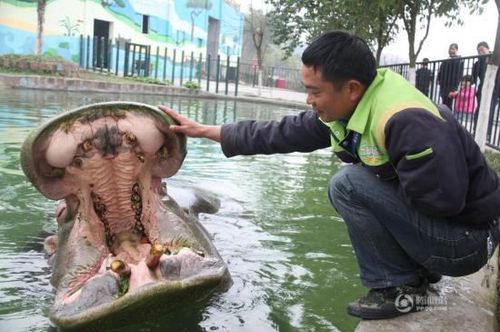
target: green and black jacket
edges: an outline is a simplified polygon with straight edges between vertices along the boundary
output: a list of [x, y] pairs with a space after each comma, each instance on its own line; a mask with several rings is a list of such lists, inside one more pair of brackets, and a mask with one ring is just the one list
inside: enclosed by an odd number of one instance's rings
[[500, 184], [496, 173], [490, 169], [473, 138], [456, 120], [446, 106], [436, 106], [402, 77], [388, 70], [380, 69], [349, 120], [326, 123], [321, 122], [314, 111], [306, 111], [294, 116], [286, 116], [280, 121], [245, 121], [224, 125], [221, 134], [221, 146], [226, 156], [297, 152], [308, 152], [331, 146], [340, 159], [346, 162], [361, 163], [373, 171], [381, 180], [398, 181], [401, 193], [408, 203], [421, 212], [432, 216], [452, 218], [458, 222], [477, 224], [488, 222], [500, 215]]

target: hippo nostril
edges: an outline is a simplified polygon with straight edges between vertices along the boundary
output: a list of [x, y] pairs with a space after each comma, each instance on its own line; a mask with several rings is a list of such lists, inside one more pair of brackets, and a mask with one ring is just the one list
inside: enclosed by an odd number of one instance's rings
[[169, 154], [168, 148], [164, 145], [163, 145], [157, 152], [159, 159], [164, 160], [166, 160], [168, 158]]
[[81, 145], [84, 152], [88, 152], [92, 149], [93, 145], [91, 141], [90, 140], [86, 140], [81, 144], [83, 145]]
[[132, 133], [128, 132], [130, 133], [126, 133], [125, 138], [127, 143], [131, 145], [135, 145], [137, 141], [137, 140], [136, 136]]
[[83, 160], [79, 157], [75, 157], [77, 158], [74, 158], [73, 163], [75, 167], [80, 168], [81, 168], [83, 164]]

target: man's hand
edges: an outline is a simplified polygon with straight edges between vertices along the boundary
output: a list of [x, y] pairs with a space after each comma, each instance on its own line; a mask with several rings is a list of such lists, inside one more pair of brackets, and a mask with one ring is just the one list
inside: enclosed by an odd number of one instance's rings
[[457, 91], [450, 91], [448, 95], [448, 97], [453, 99], [457, 97], [458, 93]]
[[185, 117], [160, 104], [159, 109], [163, 111], [173, 119], [179, 123], [179, 125], [172, 125], [168, 128], [176, 133], [180, 133], [184, 134], [189, 137], [199, 137], [208, 138], [218, 142], [220, 142], [220, 138], [221, 126], [204, 125], [191, 120]]

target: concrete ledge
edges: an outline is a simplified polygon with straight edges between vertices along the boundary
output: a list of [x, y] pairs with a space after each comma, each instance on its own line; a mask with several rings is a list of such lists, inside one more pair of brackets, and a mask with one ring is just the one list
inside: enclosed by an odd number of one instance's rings
[[191, 89], [186, 88], [151, 84], [135, 83], [121, 83], [79, 79], [75, 78], [49, 76], [31, 75], [0, 74], [0, 85], [12, 88], [64, 91], [73, 92], [86, 92], [107, 93], [130, 94], [142, 94], [161, 95], [219, 99], [237, 100], [255, 103], [263, 103], [302, 108], [306, 108], [306, 104], [283, 99], [271, 98], [222, 95], [199, 90]]
[[447, 331], [498, 331], [498, 324], [496, 314], [498, 266], [498, 249], [487, 266], [483, 267], [480, 271], [465, 277], [453, 278], [445, 277], [436, 286], [438, 293], [436, 297], [443, 299], [446, 305], [442, 306], [437, 305], [423, 311], [410, 314], [388, 320], [366, 321], [361, 321], [355, 331], [360, 332], [405, 331], [415, 332], [426, 331]]

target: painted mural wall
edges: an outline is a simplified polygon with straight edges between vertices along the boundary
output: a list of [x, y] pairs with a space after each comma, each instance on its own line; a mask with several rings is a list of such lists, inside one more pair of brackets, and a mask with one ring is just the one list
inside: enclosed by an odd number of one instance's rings
[[[128, 41], [139, 44], [150, 45], [151, 49], [164, 48], [184, 50], [187, 54], [191, 52], [206, 54], [216, 52], [224, 56], [239, 56], [241, 52], [244, 18], [237, 5], [232, 5], [223, 0], [47, 0], [44, 17], [42, 54], [57, 55], [74, 62], [79, 62], [80, 35], [92, 37], [98, 31], [113, 40]], [[37, 34], [37, 0], [0, 0], [0, 54], [34, 54]]]

